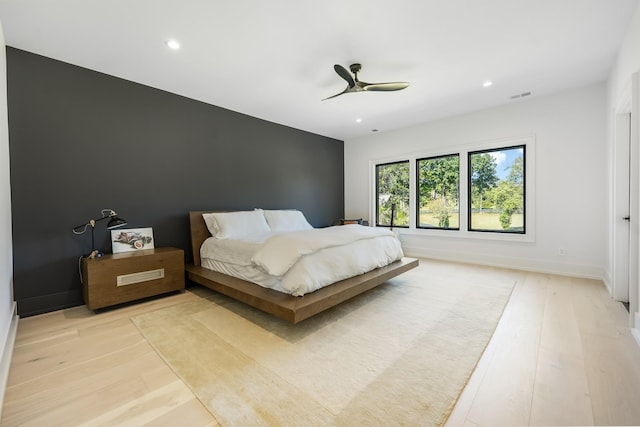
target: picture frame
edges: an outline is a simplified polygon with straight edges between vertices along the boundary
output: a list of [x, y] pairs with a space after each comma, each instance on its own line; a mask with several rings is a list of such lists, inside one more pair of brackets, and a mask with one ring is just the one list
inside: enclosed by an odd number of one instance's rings
[[116, 253], [129, 252], [154, 248], [153, 228], [123, 229], [111, 230], [112, 253]]

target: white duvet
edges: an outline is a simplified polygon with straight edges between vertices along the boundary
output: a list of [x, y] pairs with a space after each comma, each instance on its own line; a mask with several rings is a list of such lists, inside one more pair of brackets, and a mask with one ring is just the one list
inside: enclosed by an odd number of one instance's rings
[[333, 227], [283, 233], [257, 235], [233, 240], [208, 238], [201, 248], [202, 266], [293, 295], [303, 295], [340, 280], [364, 273], [391, 263], [402, 258], [403, 254], [400, 243], [396, 236], [389, 230], [358, 225], [347, 225]]

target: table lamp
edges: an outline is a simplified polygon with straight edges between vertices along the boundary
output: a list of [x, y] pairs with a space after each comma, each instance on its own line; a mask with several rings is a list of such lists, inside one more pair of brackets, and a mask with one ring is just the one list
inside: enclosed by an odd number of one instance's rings
[[126, 221], [118, 217], [118, 214], [114, 210], [108, 209], [101, 209], [101, 217], [97, 219], [90, 219], [88, 222], [75, 227], [72, 230], [74, 234], [81, 234], [85, 233], [88, 227], [91, 227], [91, 242], [92, 252], [86, 257], [90, 258], [94, 258], [98, 256], [102, 256], [102, 253], [95, 249], [95, 240], [94, 235], [96, 222], [108, 219], [107, 229], [111, 230], [126, 225]]

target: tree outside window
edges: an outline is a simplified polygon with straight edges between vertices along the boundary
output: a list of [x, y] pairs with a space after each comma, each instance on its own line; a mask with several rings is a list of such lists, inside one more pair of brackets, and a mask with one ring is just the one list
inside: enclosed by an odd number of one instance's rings
[[417, 228], [459, 229], [459, 154], [420, 159], [416, 162], [418, 190]]
[[469, 194], [470, 198], [469, 209], [469, 231], [488, 231], [525, 234], [525, 145], [517, 146], [469, 153]]
[[410, 202], [409, 193], [410, 195], [409, 161], [398, 162], [376, 165], [376, 225], [390, 227], [392, 224], [391, 218], [393, 213], [393, 226], [402, 227], [408, 227], [410, 219], [409, 210]]

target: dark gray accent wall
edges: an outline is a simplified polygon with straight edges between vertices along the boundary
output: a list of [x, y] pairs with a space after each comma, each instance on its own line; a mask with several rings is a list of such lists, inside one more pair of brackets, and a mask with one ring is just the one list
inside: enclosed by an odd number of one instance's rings
[[[91, 251], [91, 234], [73, 235], [71, 228], [98, 216], [103, 208], [115, 209], [128, 223], [128, 228], [152, 227], [156, 246], [173, 246], [185, 249], [187, 261], [191, 259], [188, 229], [188, 210], [224, 210], [298, 208], [314, 226], [326, 226], [341, 218], [344, 210], [343, 142], [258, 119], [135, 83], [9, 47], [7, 51], [8, 93], [14, 262], [14, 292], [20, 316], [27, 316], [83, 304], [78, 269], [79, 258]], [[110, 235], [103, 220], [96, 227], [97, 247], [105, 252], [111, 252]]]

